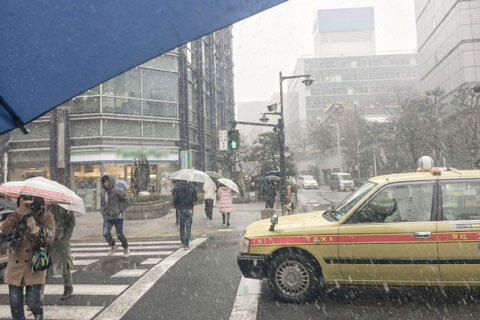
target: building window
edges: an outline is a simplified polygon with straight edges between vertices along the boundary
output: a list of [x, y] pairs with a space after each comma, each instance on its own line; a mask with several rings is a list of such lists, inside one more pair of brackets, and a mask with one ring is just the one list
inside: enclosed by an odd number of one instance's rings
[[32, 122], [25, 126], [29, 130], [30, 134], [24, 134], [19, 129], [12, 131], [11, 136], [13, 141], [17, 141], [39, 139], [50, 139], [50, 131], [49, 122]]
[[124, 97], [133, 97], [140, 98], [141, 94], [140, 89], [140, 71], [138, 68], [134, 68], [108, 81], [103, 84], [103, 93], [104, 95]]
[[124, 114], [139, 115], [141, 114], [141, 109], [140, 100], [129, 99], [119, 98], [106, 97], [102, 97], [102, 109], [104, 113]]
[[141, 137], [142, 133], [141, 122], [139, 121], [123, 120], [103, 119], [103, 136], [108, 136], [131, 137]]
[[164, 54], [149, 61], [143, 64], [142, 67], [144, 67], [152, 69], [169, 71], [173, 72], [177, 72], [178, 70], [178, 59], [176, 55], [172, 55]]
[[147, 99], [177, 102], [178, 90], [178, 77], [177, 73], [161, 71], [145, 69], [142, 68], [142, 88], [143, 98]]
[[158, 122], [150, 122], [144, 121], [144, 137], [152, 138], [165, 139], [178, 139], [179, 135], [179, 127], [176, 123]]
[[165, 102], [148, 101], [144, 101], [143, 104], [143, 115], [146, 116], [167, 117], [170, 118], [177, 118], [177, 103]]
[[97, 97], [92, 97], [80, 96], [72, 99], [68, 104], [71, 108], [70, 107], [70, 112], [73, 114], [94, 113], [98, 113], [100, 110], [100, 99], [97, 95]]
[[91, 119], [89, 120], [71, 120], [70, 134], [72, 138], [89, 137], [96, 136], [100, 136], [100, 120], [98, 119]]

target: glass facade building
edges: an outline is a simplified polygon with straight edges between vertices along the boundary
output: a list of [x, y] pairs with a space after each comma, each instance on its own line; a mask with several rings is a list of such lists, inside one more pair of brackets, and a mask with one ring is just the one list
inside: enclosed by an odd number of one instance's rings
[[[96, 188], [101, 174], [112, 174], [121, 179], [130, 180], [130, 171], [134, 158], [141, 154], [146, 156], [150, 164], [152, 190], [160, 190], [163, 178], [179, 167], [179, 154], [182, 149], [191, 153], [193, 167], [203, 170], [216, 170], [217, 131], [226, 128], [234, 116], [232, 45], [231, 26], [164, 54], [123, 73], [77, 96], [50, 113], [28, 125], [31, 134], [24, 135], [17, 130], [11, 133], [8, 148], [8, 180], [19, 180], [39, 174], [54, 178], [64, 168], [74, 189]], [[64, 157], [69, 155], [70, 161], [64, 161]]]

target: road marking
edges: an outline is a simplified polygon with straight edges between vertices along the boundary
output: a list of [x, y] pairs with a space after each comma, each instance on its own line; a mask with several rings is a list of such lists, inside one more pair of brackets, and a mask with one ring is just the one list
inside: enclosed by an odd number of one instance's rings
[[158, 263], [163, 259], [161, 258], [149, 258], [140, 263], [142, 265], [154, 265]]
[[139, 277], [143, 275], [147, 270], [148, 269], [124, 269], [111, 276], [113, 278], [122, 278]]
[[128, 311], [148, 290], [152, 288], [157, 281], [176, 263], [200, 244], [207, 240], [207, 238], [197, 238], [190, 242], [190, 249], [186, 250], [182, 248], [177, 250], [172, 254], [164, 259], [158, 264], [153, 267], [131, 286], [110, 305], [101, 312], [94, 320], [109, 320], [122, 318]]
[[[44, 306], [44, 319], [52, 319], [75, 320], [88, 320], [93, 318], [97, 313], [103, 309], [103, 306]], [[6, 318], [11, 319], [10, 305], [0, 305], [0, 318], [4, 318], [4, 315], [7, 315]], [[27, 319], [34, 319], [33, 314], [27, 310], [25, 313]]]
[[[130, 251], [131, 250], [135, 250], [156, 249], [177, 249], [179, 245], [153, 245], [151, 246], [140, 246], [142, 247], [129, 246]], [[108, 247], [84, 247], [86, 248], [80, 247], [74, 247], [76, 248], [71, 248], [71, 252], [90, 251], [108, 251], [112, 248]]]
[[218, 232], [231, 232], [234, 230], [232, 229], [218, 229]]
[[73, 262], [74, 266], [86, 266], [96, 262], [100, 260], [97, 259], [84, 259], [80, 260], [74, 260]]
[[230, 316], [230, 320], [253, 320], [257, 319], [258, 300], [260, 295], [261, 281], [256, 279], [249, 279], [242, 276], [237, 292], [236, 298], [233, 306], [231, 315]]
[[[130, 252], [130, 256], [159, 256], [157, 255], [165, 256], [170, 254], [174, 251], [133, 251], [135, 252]], [[73, 258], [88, 257], [101, 257], [108, 256], [108, 252], [80, 252], [75, 252], [71, 254]], [[123, 252], [117, 252], [113, 254], [115, 255], [113, 256], [123, 256]]]
[[[160, 241], [135, 241], [129, 242], [129, 246], [136, 245], [143, 245], [164, 244], [181, 244], [181, 242], [176, 240], [164, 240]], [[76, 242], [71, 244], [72, 247], [91, 246], [104, 246], [109, 247], [107, 243], [105, 242]]]
[[[84, 284], [74, 284], [74, 295], [89, 295], [112, 296], [117, 296], [121, 294], [129, 285], [106, 285]], [[62, 285], [47, 284], [44, 288], [44, 295], [63, 295], [64, 290], [64, 286]], [[8, 295], [8, 286], [2, 284], [0, 287], [0, 295]]]

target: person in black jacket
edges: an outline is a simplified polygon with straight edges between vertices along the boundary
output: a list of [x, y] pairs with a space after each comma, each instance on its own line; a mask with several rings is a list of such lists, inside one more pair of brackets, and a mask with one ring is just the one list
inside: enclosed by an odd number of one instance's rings
[[191, 233], [191, 229], [193, 213], [193, 206], [197, 199], [197, 193], [194, 187], [191, 182], [180, 180], [176, 182], [176, 183], [174, 188], [172, 192], [174, 207], [178, 209], [180, 221], [180, 239], [185, 249], [188, 249]]

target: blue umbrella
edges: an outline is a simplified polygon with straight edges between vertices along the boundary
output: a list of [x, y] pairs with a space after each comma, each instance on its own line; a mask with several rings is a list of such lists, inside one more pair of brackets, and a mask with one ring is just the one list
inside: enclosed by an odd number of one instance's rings
[[133, 67], [181, 45], [276, 5], [287, 0], [80, 0], [46, 0], [42, 1], [20, 0], [2, 0], [0, 7], [1, 14], [0, 25], [0, 47], [2, 51], [0, 62], [0, 134], [18, 127], [27, 133], [23, 125], [28, 123], [69, 99]]

